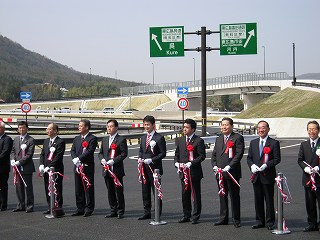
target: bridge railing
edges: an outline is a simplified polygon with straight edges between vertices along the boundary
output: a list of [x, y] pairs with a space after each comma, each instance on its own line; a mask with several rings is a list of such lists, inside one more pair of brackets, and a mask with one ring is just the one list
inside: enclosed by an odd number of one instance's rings
[[[291, 77], [285, 72], [276, 72], [274, 73], [258, 74], [254, 73], [250, 73], [234, 75], [221, 77], [211, 78], [207, 78], [207, 86], [213, 86], [213, 85], [217, 86], [222, 87], [226, 84], [236, 87], [237, 86], [243, 86], [244, 83], [249, 84], [258, 84], [259, 81], [266, 80], [287, 80]], [[129, 96], [136, 95], [157, 93], [170, 92], [172, 93], [176, 91], [178, 87], [189, 87], [192, 92], [192, 89], [196, 90], [201, 88], [201, 80], [196, 80], [194, 81], [176, 82], [151, 85], [142, 85], [134, 87], [125, 87], [120, 89], [121, 96]]]

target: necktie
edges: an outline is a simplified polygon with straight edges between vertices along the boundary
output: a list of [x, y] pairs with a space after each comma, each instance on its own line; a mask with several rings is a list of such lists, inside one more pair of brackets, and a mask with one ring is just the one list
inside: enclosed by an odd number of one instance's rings
[[228, 140], [228, 136], [224, 136], [224, 144], [226, 144]]
[[150, 139], [151, 135], [149, 134], [147, 136], [146, 143], [146, 147], [147, 149], [150, 143]]
[[109, 141], [109, 149], [113, 141], [113, 137], [110, 136]]
[[312, 152], [314, 152], [315, 146], [315, 142], [312, 142], [312, 147], [311, 145], [312, 149]]
[[186, 139], [186, 145], [188, 146], [190, 141], [188, 136]]
[[52, 146], [53, 142], [52, 138], [51, 140], [50, 138], [49, 147], [50, 148]]
[[261, 139], [259, 148], [260, 156], [261, 156], [263, 151], [264, 145], [264, 141], [262, 140]]
[[81, 136], [82, 143], [83, 141], [84, 143], [84, 138], [85, 140], [84, 136]]

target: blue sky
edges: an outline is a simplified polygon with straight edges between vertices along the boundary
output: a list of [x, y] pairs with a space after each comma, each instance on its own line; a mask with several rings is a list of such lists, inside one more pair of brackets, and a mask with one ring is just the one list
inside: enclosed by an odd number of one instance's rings
[[[81, 72], [96, 74], [103, 76], [144, 83], [152, 83], [154, 65], [154, 79], [156, 83], [180, 82], [193, 80], [195, 69], [196, 79], [200, 79], [200, 52], [185, 52], [185, 57], [171, 58], [149, 58], [149, 28], [161, 26], [184, 26], [185, 32], [192, 32], [200, 30], [203, 25], [209, 30], [219, 31], [219, 24], [256, 22], [258, 31], [258, 54], [254, 55], [228, 56], [220, 56], [219, 51], [207, 52], [207, 78], [254, 72], [263, 73], [263, 46], [265, 46], [266, 72], [287, 72], [292, 76], [292, 43], [296, 43], [296, 74], [320, 72], [320, 49], [319, 44], [320, 0], [270, 0], [266, 1], [254, 0], [231, 0], [227, 1], [201, 0], [194, 1], [172, 0], [155, 1], [151, 0], [121, 1], [92, 0], [88, 1], [82, 0], [0, 0], [0, 34], [20, 44], [27, 49], [38, 53]], [[185, 48], [193, 48], [200, 47], [200, 36], [192, 35], [185, 35]], [[207, 47], [219, 47], [219, 34], [207, 35]]]

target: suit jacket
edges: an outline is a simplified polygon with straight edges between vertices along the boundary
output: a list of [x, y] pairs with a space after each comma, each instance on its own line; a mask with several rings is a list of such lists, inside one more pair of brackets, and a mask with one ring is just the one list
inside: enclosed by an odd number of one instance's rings
[[145, 159], [150, 158], [152, 159], [152, 163], [150, 165], [153, 170], [155, 169], [159, 169], [159, 172], [162, 176], [163, 174], [162, 159], [165, 158], [166, 154], [166, 142], [163, 136], [159, 133], [155, 132], [150, 141], [155, 141], [156, 143], [152, 153], [150, 144], [146, 149], [146, 142], [147, 134], [142, 136], [141, 139], [139, 154], [139, 158]]
[[[20, 136], [17, 136], [14, 140], [10, 158], [20, 162], [20, 164], [18, 167], [21, 173], [27, 174], [31, 174], [35, 172], [35, 168], [33, 160], [33, 156], [35, 148], [35, 140], [31, 136], [27, 134], [24, 138], [24, 139], [20, 146]], [[22, 157], [21, 145], [26, 143], [25, 155], [26, 156]]]
[[[275, 182], [276, 173], [276, 169], [275, 166], [280, 163], [281, 159], [280, 148], [280, 142], [272, 138], [268, 137], [265, 144], [264, 148], [269, 147], [271, 151], [268, 155], [267, 168], [262, 172], [257, 172], [254, 176], [253, 180], [252, 181], [254, 184], [258, 179], [259, 178], [262, 184], [271, 184]], [[265, 155], [266, 154], [262, 153], [260, 158], [260, 153], [259, 148], [260, 138], [256, 138], [258, 139], [255, 139], [250, 142], [250, 146], [248, 151], [247, 162], [250, 169], [251, 171], [251, 166], [254, 164], [258, 166], [259, 168], [264, 162]]]
[[[71, 157], [74, 158], [78, 157], [81, 163], [83, 164], [85, 173], [86, 172], [94, 172], [94, 153], [97, 146], [97, 137], [92, 134], [89, 132], [84, 140], [84, 141], [88, 143], [88, 148], [84, 151], [83, 151], [81, 135], [75, 137], [74, 141], [73, 139], [73, 144], [71, 148]], [[76, 168], [74, 165], [74, 170], [76, 173]]]
[[50, 154], [50, 147], [49, 149], [50, 138], [45, 139], [44, 141], [42, 150], [40, 156], [40, 165], [44, 165], [46, 167], [54, 167], [56, 172], [64, 173], [64, 169], [63, 158], [65, 150], [65, 141], [59, 137], [57, 136], [54, 141], [51, 147], [55, 147], [55, 152], [54, 150], [52, 161], [48, 160], [48, 158]]
[[[240, 179], [241, 177], [241, 162], [240, 162], [243, 156], [244, 152], [244, 147], [245, 145], [243, 136], [237, 133], [232, 132], [229, 137], [228, 142], [231, 141], [234, 143], [233, 152], [234, 156], [233, 158], [229, 158], [229, 153], [225, 153], [227, 146], [224, 142], [224, 136], [222, 133], [216, 140], [211, 160], [213, 168], [215, 166], [216, 166], [223, 169], [225, 166], [229, 165], [231, 168], [229, 172], [230, 172], [235, 179]], [[226, 173], [224, 171], [223, 176], [226, 179], [230, 179], [230, 176]], [[216, 175], [216, 178], [218, 178], [218, 175]]]
[[5, 134], [1, 137], [0, 142], [0, 173], [6, 173], [10, 172], [10, 155], [12, 148], [13, 143], [12, 138]]
[[[193, 136], [189, 141], [189, 145], [192, 145], [194, 149], [193, 154], [194, 160], [192, 161], [192, 165], [190, 169], [191, 174], [191, 178], [194, 180], [199, 180], [203, 178], [203, 173], [201, 165], [201, 162], [204, 161], [206, 156], [204, 140], [198, 136], [194, 135]], [[186, 143], [186, 138], [187, 137], [183, 136], [179, 138], [178, 137], [176, 151], [175, 149], [174, 163], [178, 162], [179, 163], [186, 163], [189, 161], [188, 157], [188, 153]], [[183, 180], [183, 173], [179, 172], [179, 178]]]
[[[315, 152], [316, 151], [312, 152], [312, 151], [309, 138], [307, 141], [301, 143], [299, 152], [298, 157], [298, 162], [299, 166], [303, 169], [307, 166], [303, 161], [307, 162], [311, 167], [319, 166], [320, 169], [320, 160], [318, 156], [317, 156]], [[310, 187], [312, 185], [307, 185], [307, 183], [310, 179], [310, 175], [306, 173], [303, 170], [302, 179], [302, 185], [304, 186], [308, 186]], [[316, 175], [315, 173], [315, 178], [316, 186], [320, 188], [320, 178], [317, 173]], [[316, 149], [320, 147], [320, 140], [319, 138], [315, 147]]]
[[[121, 177], [125, 176], [124, 166], [123, 162], [126, 157], [127, 157], [128, 153], [127, 140], [123, 137], [118, 134], [117, 133], [111, 144], [116, 144], [115, 155], [116, 156], [112, 159], [114, 160], [113, 171], [117, 177]], [[106, 161], [110, 160], [111, 148], [109, 148], [109, 142], [110, 136], [106, 136], [108, 137], [103, 138], [99, 154], [98, 153], [99, 160], [105, 159]], [[103, 176], [106, 176], [106, 170], [105, 172], [103, 168]]]

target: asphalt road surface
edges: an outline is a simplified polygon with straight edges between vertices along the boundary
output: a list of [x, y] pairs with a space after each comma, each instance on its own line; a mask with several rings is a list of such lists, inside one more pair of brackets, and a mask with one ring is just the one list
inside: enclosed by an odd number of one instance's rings
[[[203, 162], [204, 178], [202, 182], [202, 212], [199, 224], [195, 225], [188, 223], [179, 224], [178, 221], [182, 216], [181, 189], [180, 182], [173, 164], [174, 141], [167, 142], [168, 153], [163, 162], [164, 170], [162, 181], [162, 186], [164, 198], [163, 203], [163, 213], [161, 219], [167, 222], [167, 225], [155, 226], [150, 225], [150, 220], [138, 221], [137, 218], [143, 214], [141, 185], [137, 180], [137, 164], [135, 160], [138, 150], [138, 145], [129, 146], [129, 156], [125, 161], [126, 176], [124, 179], [126, 210], [124, 219], [108, 219], [103, 217], [109, 212], [106, 189], [101, 173], [100, 165], [96, 156], [95, 194], [96, 200], [96, 207], [94, 213], [91, 217], [72, 217], [71, 214], [76, 210], [75, 206], [74, 183], [71, 158], [68, 150], [64, 159], [65, 165], [65, 174], [68, 178], [64, 179], [64, 207], [66, 214], [64, 218], [46, 219], [42, 213], [47, 207], [45, 199], [43, 179], [34, 174], [35, 212], [31, 213], [19, 212], [15, 213], [11, 212], [16, 206], [17, 201], [13, 184], [12, 172], [9, 181], [9, 191], [8, 210], [0, 213], [0, 239], [124, 239], [258, 239], [319, 239], [319, 232], [304, 233], [303, 229], [306, 225], [307, 218], [304, 201], [304, 192], [301, 182], [302, 171], [297, 163], [299, 144], [303, 139], [281, 139], [282, 160], [277, 168], [277, 172], [283, 172], [287, 178], [292, 197], [291, 204], [284, 204], [284, 216], [291, 234], [281, 235], [273, 234], [265, 228], [254, 230], [250, 228], [255, 222], [253, 190], [250, 180], [250, 172], [246, 162], [246, 154], [242, 160], [242, 168], [243, 176], [240, 181], [241, 187], [241, 228], [236, 228], [231, 224], [224, 226], [213, 226], [214, 222], [218, 221], [219, 213], [219, 202], [217, 185], [213, 175], [210, 160], [212, 150], [207, 150], [207, 159]], [[39, 165], [39, 154], [35, 154], [35, 161], [36, 169]], [[232, 223], [230, 211], [230, 222]]]

